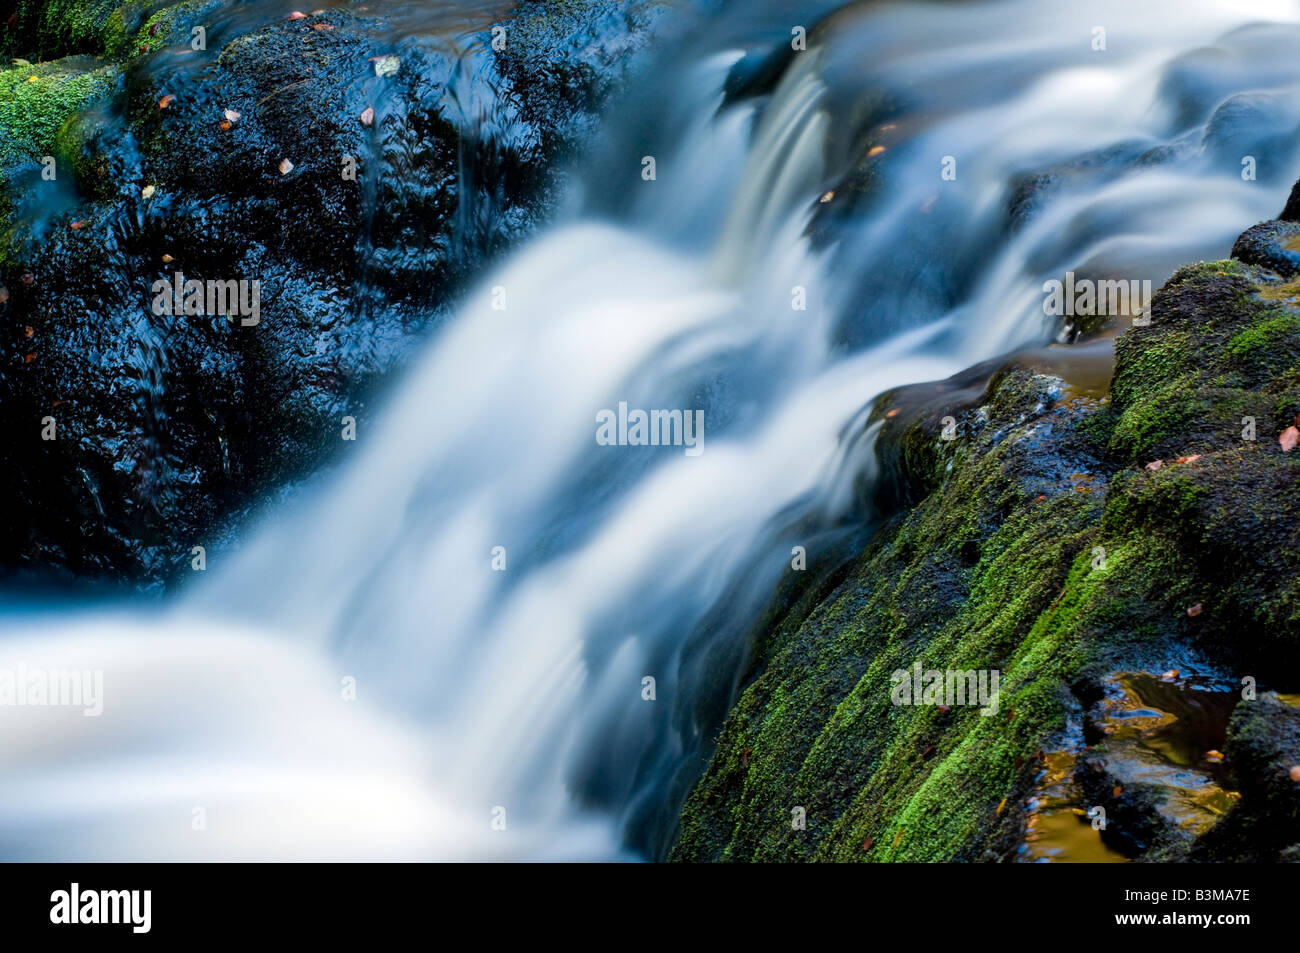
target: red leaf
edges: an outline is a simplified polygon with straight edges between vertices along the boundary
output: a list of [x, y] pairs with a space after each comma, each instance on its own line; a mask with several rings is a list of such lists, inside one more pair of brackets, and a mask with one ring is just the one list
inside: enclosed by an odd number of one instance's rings
[[1279, 442], [1284, 452], [1289, 452], [1296, 447], [1297, 443], [1300, 443], [1300, 430], [1296, 426], [1292, 426], [1285, 429], [1279, 438]]
[[1199, 616], [1202, 612], [1202, 604], [1198, 603], [1186, 609], [1188, 617], [1194, 617]]

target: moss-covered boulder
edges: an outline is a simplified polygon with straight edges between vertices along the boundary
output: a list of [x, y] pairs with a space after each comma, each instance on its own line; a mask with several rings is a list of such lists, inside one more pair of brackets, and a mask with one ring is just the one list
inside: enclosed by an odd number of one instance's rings
[[[1149, 320], [1118, 337], [1110, 397], [1087, 398], [1045, 358], [974, 369], [947, 382], [904, 388], [879, 398], [872, 417], [879, 422], [877, 504], [898, 509], [829, 598], [780, 622], [760, 644], [752, 677], [725, 721], [712, 759], [686, 804], [672, 857], [679, 860], [847, 860], [1212, 859], [1229, 855], [1214, 833], [1234, 803], [1291, 803], [1286, 785], [1252, 797], [1231, 772], [1259, 774], [1250, 740], [1256, 702], [1243, 700], [1229, 726], [1227, 716], [1244, 684], [1287, 691], [1300, 687], [1300, 501], [1294, 491], [1300, 455], [1278, 440], [1300, 412], [1300, 304], [1287, 277], [1231, 259], [1182, 269], [1154, 297]], [[1002, 687], [995, 705], [899, 696], [901, 683], [930, 685], [926, 672], [995, 672]], [[1233, 846], [1275, 861], [1292, 828], [1261, 818], [1252, 844]]]

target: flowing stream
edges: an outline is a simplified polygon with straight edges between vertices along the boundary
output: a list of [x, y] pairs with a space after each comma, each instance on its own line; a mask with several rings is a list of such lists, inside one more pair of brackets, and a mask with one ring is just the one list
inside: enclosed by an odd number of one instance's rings
[[[103, 670], [103, 714], [50, 706], [0, 710], [0, 857], [30, 859], [659, 859], [671, 844], [675, 816], [747, 667], [752, 630], [804, 547], [811, 576], [832, 571], [870, 529], [871, 432], [862, 426], [874, 397], [890, 387], [947, 376], [981, 360], [1071, 336], [1043, 313], [1043, 283], [1066, 273], [1161, 282], [1179, 263], [1224, 257], [1243, 228], [1276, 215], [1300, 169], [1300, 7], [1291, 2], [1003, 2], [810, 5], [747, 1], [710, 15], [612, 110], [594, 155], [575, 172], [571, 211], [481, 279], [338, 468], [268, 505], [231, 550], [209, 552], [207, 573], [166, 604], [14, 604], [5, 609], [0, 668]], [[627, 408], [703, 411], [702, 447], [599, 445], [597, 416]], [[778, 80], [755, 96], [726, 95], [727, 82], [784, 59]], [[794, 24], [809, 27], [808, 50], [784, 56]], [[643, 179], [643, 156], [655, 157], [655, 179]]]

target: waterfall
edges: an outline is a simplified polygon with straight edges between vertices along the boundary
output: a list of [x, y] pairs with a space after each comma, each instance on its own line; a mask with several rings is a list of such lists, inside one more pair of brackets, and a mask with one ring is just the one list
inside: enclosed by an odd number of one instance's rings
[[[608, 154], [585, 167], [581, 206], [485, 275], [336, 468], [267, 506], [233, 548], [211, 553], [204, 577], [164, 606], [16, 604], [5, 607], [0, 669], [103, 671], [103, 714], [67, 707], [0, 708], [0, 854], [21, 859], [654, 859], [666, 851], [676, 810], [745, 671], [748, 636], [802, 547], [811, 569], [826, 572], [872, 519], [856, 487], [871, 475], [871, 434], [862, 425], [873, 398], [891, 387], [932, 379], [1062, 334], [1042, 311], [1043, 283], [1068, 271], [1160, 281], [1184, 261], [1224, 257], [1238, 231], [1277, 212], [1300, 168], [1294, 146], [1300, 115], [1297, 11], [1292, 3], [1008, 3], [819, 5], [817, 18], [793, 4], [735, 4], [649, 82], [662, 133], [653, 181], [643, 178], [642, 153], [621, 148], [648, 117], [627, 108], [609, 118]], [[598, 418], [620, 408], [704, 413], [702, 450], [598, 443]], [[789, 25], [806, 23], [810, 38], [766, 96], [727, 97], [727, 76], [740, 63], [790, 44]], [[1219, 107], [1249, 93], [1246, 121]], [[1242, 178], [1244, 156], [1257, 158], [1258, 177]], [[1022, 216], [1008, 215], [1020, 193], [1031, 197]]]

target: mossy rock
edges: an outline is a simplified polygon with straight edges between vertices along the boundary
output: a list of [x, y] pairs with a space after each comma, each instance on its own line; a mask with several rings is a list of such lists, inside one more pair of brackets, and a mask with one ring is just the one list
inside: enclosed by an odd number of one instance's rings
[[[832, 594], [775, 623], [743, 691], [720, 729], [716, 751], [684, 808], [672, 858], [679, 860], [1004, 860], [1018, 857], [1044, 751], [1059, 749], [1117, 671], [1161, 673], [1189, 658], [1203, 660], [1227, 680], [1246, 672], [1292, 692], [1300, 680], [1300, 498], [1294, 493], [1300, 454], [1286, 452], [1277, 439], [1299, 411], [1300, 313], [1281, 275], [1237, 260], [1181, 268], [1154, 297], [1150, 324], [1131, 328], [1117, 340], [1111, 396], [1103, 401], [1073, 397], [1065, 383], [1023, 362], [974, 368], [945, 382], [903, 388], [879, 398], [872, 414], [882, 481], [875, 486], [877, 506], [897, 508]], [[1168, 794], [1157, 785], [1093, 792], [1112, 809], [1110, 836], [1153, 859], [1214, 859], [1245, 851], [1273, 860], [1297, 835], [1284, 824], [1255, 829], [1245, 844], [1224, 837], [1220, 825], [1194, 832], [1176, 830], [1161, 807]], [[891, 675], [920, 663], [924, 670], [998, 670], [1004, 682], [998, 713], [891, 703]], [[1247, 751], [1249, 729], [1234, 720], [1228, 751]], [[1289, 787], [1266, 798], [1292, 810]], [[803, 812], [804, 830], [790, 822], [796, 808]]]

